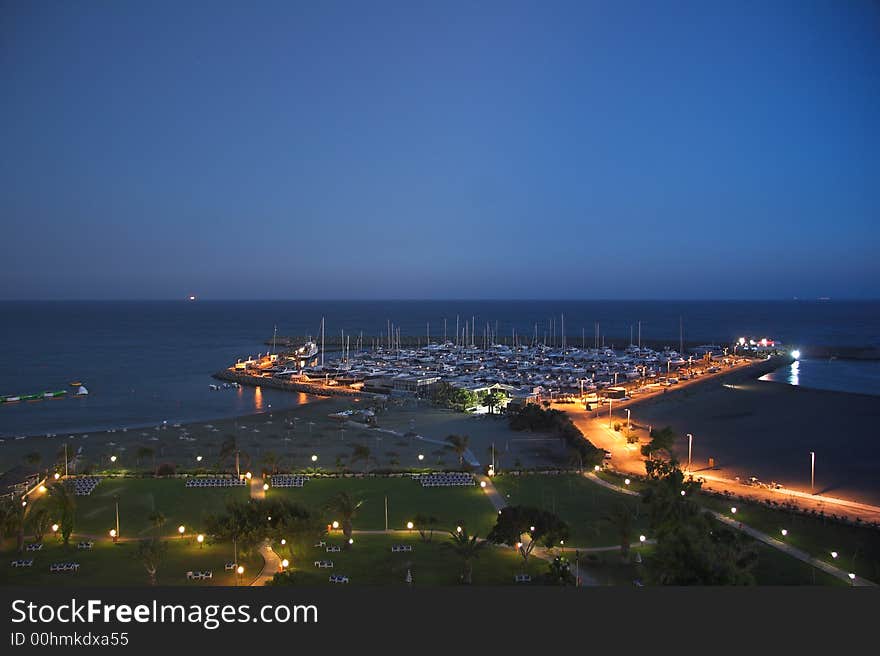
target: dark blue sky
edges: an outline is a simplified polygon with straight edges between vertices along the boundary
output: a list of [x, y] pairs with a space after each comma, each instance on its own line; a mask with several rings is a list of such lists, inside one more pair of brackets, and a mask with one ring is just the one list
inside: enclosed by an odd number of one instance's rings
[[420, 3], [400, 2], [3, 2], [0, 6], [0, 280], [0, 298], [178, 298], [192, 291], [206, 298], [697, 298], [880, 297], [880, 9], [875, 1], [581, 2]]

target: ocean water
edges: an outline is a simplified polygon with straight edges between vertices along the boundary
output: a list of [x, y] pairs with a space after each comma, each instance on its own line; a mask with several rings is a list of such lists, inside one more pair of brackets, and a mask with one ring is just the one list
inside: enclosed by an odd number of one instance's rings
[[[453, 336], [457, 314], [462, 322], [475, 318], [478, 334], [488, 322], [501, 336], [516, 333], [527, 338], [551, 332], [550, 318], [554, 318], [558, 336], [563, 313], [569, 343], [593, 342], [596, 321], [606, 345], [624, 346], [640, 320], [644, 340], [667, 340], [670, 346], [678, 345], [679, 317], [683, 320], [685, 341], [727, 343], [741, 335], [767, 335], [792, 346], [880, 346], [880, 302], [558, 301], [240, 301], [84, 302], [0, 302], [0, 322], [4, 333], [0, 346], [0, 394], [23, 394], [68, 388], [71, 381], [82, 381], [91, 393], [89, 397], [0, 406], [0, 436], [45, 434], [212, 419], [301, 404], [302, 396], [271, 390], [209, 391], [210, 374], [245, 356], [268, 350], [264, 343], [277, 325], [279, 335], [318, 335], [322, 315], [326, 320], [326, 334], [381, 335], [390, 319], [404, 335], [443, 336], [445, 317], [447, 336]], [[853, 378], [834, 372], [833, 377], [852, 382]]]
[[855, 392], [880, 396], [880, 361], [862, 361], [833, 359], [800, 359], [761, 377], [762, 381], [778, 382], [815, 389], [844, 392]]

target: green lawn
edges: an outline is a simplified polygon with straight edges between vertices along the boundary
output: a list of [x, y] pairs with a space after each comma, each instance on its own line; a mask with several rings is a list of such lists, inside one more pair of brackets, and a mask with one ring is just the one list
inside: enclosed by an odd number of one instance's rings
[[90, 495], [76, 498], [77, 508], [75, 532], [80, 534], [104, 536], [115, 526], [115, 496], [119, 496], [120, 532], [122, 536], [143, 537], [154, 533], [148, 515], [154, 510], [160, 510], [167, 518], [161, 532], [167, 536], [177, 536], [177, 527], [184, 524], [188, 533], [204, 530], [204, 521], [208, 514], [222, 512], [228, 498], [246, 501], [249, 495], [247, 487], [190, 489], [185, 487], [184, 481], [179, 479], [156, 479], [118, 478], [103, 480]]
[[[281, 555], [292, 562], [298, 585], [331, 585], [327, 579], [333, 574], [349, 576], [351, 584], [378, 585], [404, 585], [407, 569], [411, 571], [415, 585], [457, 585], [462, 568], [461, 562], [455, 554], [442, 545], [450, 540], [445, 534], [435, 533], [431, 542], [423, 542], [415, 532], [411, 534], [385, 535], [354, 535], [355, 543], [349, 551], [327, 554], [324, 548], [314, 548], [299, 556], [282, 547], [277, 547]], [[515, 585], [514, 576], [520, 573], [529, 573], [535, 581], [548, 570], [549, 562], [532, 556], [527, 565], [513, 548], [487, 545], [473, 565], [473, 585]], [[634, 567], [622, 564], [616, 559], [602, 553], [589, 560], [583, 557], [580, 561], [580, 574], [602, 584], [630, 585], [633, 578]], [[392, 553], [390, 549], [393, 544], [408, 544], [413, 546], [413, 551], [408, 553]], [[314, 560], [333, 560], [334, 569], [319, 569], [314, 566]], [[328, 544], [342, 544], [341, 536], [335, 535], [326, 539]], [[566, 549], [566, 557], [573, 558], [572, 552]]]
[[[92, 550], [77, 550], [73, 539], [69, 547], [65, 547], [55, 538], [47, 538], [41, 551], [18, 554], [8, 540], [0, 562], [0, 585], [80, 585], [113, 586], [128, 585], [137, 586], [148, 585], [149, 578], [141, 562], [136, 556], [137, 545], [133, 542], [121, 542], [115, 545], [108, 539], [96, 540]], [[224, 564], [233, 560], [232, 544], [205, 544], [200, 547], [192, 538], [172, 538], [167, 541], [168, 549], [158, 569], [158, 581], [160, 585], [236, 585], [235, 574], [225, 571]], [[243, 583], [249, 583], [261, 570], [264, 561], [258, 554], [240, 560], [246, 571], [242, 578]], [[58, 562], [75, 562], [81, 565], [77, 572], [49, 572], [49, 565]], [[186, 572], [191, 570], [213, 570], [212, 581], [187, 581]], [[31, 568], [12, 568], [9, 563], [20, 558], [35, 560]]]
[[642, 533], [647, 532], [647, 523], [639, 503], [639, 499], [620, 494], [602, 487], [582, 476], [568, 474], [555, 476], [541, 475], [524, 475], [518, 476], [500, 475], [492, 479], [496, 487], [510, 505], [529, 505], [554, 512], [567, 522], [570, 528], [570, 543], [582, 547], [607, 546], [619, 544], [619, 539], [611, 523], [602, 518], [617, 505], [624, 504], [630, 508], [634, 516], [634, 540]]
[[388, 501], [388, 524], [390, 529], [402, 529], [419, 514], [434, 515], [439, 521], [440, 528], [451, 530], [461, 523], [472, 534], [485, 536], [495, 523], [496, 512], [480, 487], [423, 488], [417, 481], [407, 478], [337, 478], [311, 479], [301, 488], [281, 488], [269, 490], [268, 496], [278, 495], [296, 501], [309, 508], [321, 508], [332, 497], [340, 492], [345, 491], [364, 502], [354, 522], [354, 528], [358, 530], [383, 530], [385, 526], [385, 497]]
[[753, 573], [758, 585], [812, 585], [845, 586], [847, 583], [809, 564], [796, 559], [780, 551], [762, 543], [755, 543], [758, 555], [758, 561]]
[[[816, 517], [740, 500], [732, 500], [705, 494], [700, 496], [699, 502], [705, 506], [729, 516], [731, 507], [737, 507], [736, 518], [745, 524], [795, 546], [846, 571], [853, 571], [872, 581], [880, 582], [880, 530], [874, 528], [846, 525]], [[838, 558], [834, 559], [831, 555], [832, 550], [838, 552]], [[787, 529], [787, 535], [782, 537], [781, 529]]]

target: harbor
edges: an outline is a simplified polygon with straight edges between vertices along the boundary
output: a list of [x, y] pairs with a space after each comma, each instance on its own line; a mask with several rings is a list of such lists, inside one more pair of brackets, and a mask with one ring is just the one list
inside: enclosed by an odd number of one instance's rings
[[[502, 340], [487, 323], [481, 336], [476, 334], [476, 322], [456, 323], [456, 339], [431, 340], [429, 331], [423, 338], [404, 337], [389, 321], [385, 337], [364, 338], [361, 332], [352, 337], [343, 331], [333, 339], [334, 351], [328, 352], [322, 323], [317, 343], [310, 338], [294, 350], [269, 351], [239, 360], [214, 377], [247, 385], [260, 385], [319, 395], [359, 395], [432, 397], [443, 385], [481, 397], [497, 391], [506, 404], [544, 400], [577, 401], [589, 406], [657, 391], [783, 352], [781, 343], [770, 338], [741, 338], [729, 345], [701, 344], [685, 347], [682, 334], [678, 349], [642, 344], [640, 323], [624, 350], [606, 346], [597, 326], [591, 347], [586, 345], [586, 336], [568, 337], [555, 323], [539, 337], [537, 325], [527, 340], [515, 334]], [[275, 338], [272, 344], [295, 345], [290, 338]], [[471, 410], [479, 411], [487, 407], [480, 403]], [[564, 327], [564, 316], [558, 324]]]

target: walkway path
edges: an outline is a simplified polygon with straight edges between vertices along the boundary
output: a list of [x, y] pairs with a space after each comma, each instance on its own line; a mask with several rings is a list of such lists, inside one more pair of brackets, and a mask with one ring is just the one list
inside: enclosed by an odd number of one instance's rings
[[[275, 574], [281, 570], [281, 559], [271, 547], [267, 539], [259, 548], [259, 552], [264, 561], [263, 567], [259, 574], [250, 584], [252, 586], [263, 586], [274, 577]], [[250, 497], [253, 499], [265, 499], [264, 482], [262, 478], [254, 476], [250, 481]]]
[[[856, 586], [865, 586], [876, 587], [876, 583], [858, 576], [851, 580], [849, 573], [771, 536], [715, 511], [706, 509], [717, 520], [730, 527], [745, 533], [754, 539], [779, 550], [801, 561], [811, 565], [839, 579]], [[602, 479], [591, 472], [584, 474], [586, 478], [606, 488], [622, 494], [633, 496], [638, 496], [638, 492], [620, 487]]]

